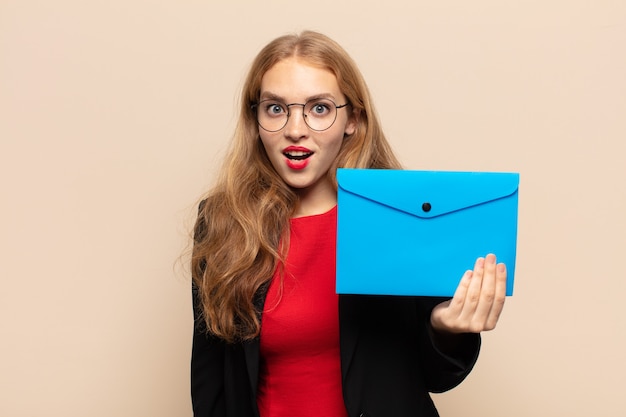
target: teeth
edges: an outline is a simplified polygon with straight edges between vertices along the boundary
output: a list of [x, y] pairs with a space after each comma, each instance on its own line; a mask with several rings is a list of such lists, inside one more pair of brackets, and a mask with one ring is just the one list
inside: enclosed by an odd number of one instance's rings
[[300, 160], [305, 159], [311, 155], [312, 155], [312, 152], [296, 151], [291, 151], [289, 152], [285, 152], [284, 154], [287, 158], [291, 159]]

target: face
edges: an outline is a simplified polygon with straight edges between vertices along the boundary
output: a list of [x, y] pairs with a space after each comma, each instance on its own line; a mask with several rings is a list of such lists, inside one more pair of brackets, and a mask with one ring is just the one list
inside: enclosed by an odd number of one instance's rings
[[[327, 198], [336, 199], [334, 189], [326, 174], [335, 160], [341, 148], [344, 135], [353, 134], [357, 125], [350, 106], [337, 109], [337, 116], [331, 127], [322, 131], [312, 130], [305, 122], [303, 116], [304, 106], [293, 105], [288, 107], [290, 114], [287, 123], [281, 130], [270, 132], [259, 127], [259, 133], [266, 152], [273, 166], [285, 182], [303, 197], [312, 198]], [[332, 72], [309, 64], [301, 59], [289, 58], [277, 63], [264, 74], [261, 84], [260, 101], [271, 99], [285, 104], [298, 103], [304, 104], [315, 98], [326, 98], [332, 100], [338, 106], [345, 104], [347, 100], [340, 90], [336, 78]], [[284, 112], [285, 108], [275, 106], [268, 109], [264, 107], [256, 110], [278, 113]], [[314, 106], [311, 111], [320, 114], [326, 110], [320, 106]], [[307, 119], [313, 124], [312, 116]]]

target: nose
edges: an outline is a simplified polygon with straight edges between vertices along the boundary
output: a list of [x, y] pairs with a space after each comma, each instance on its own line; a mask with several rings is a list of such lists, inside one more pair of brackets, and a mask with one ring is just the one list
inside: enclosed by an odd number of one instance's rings
[[288, 120], [286, 125], [284, 129], [284, 133], [286, 137], [292, 140], [299, 140], [304, 138], [308, 135], [309, 131], [308, 127], [304, 119], [304, 106], [299, 105], [290, 107], [290, 112]]

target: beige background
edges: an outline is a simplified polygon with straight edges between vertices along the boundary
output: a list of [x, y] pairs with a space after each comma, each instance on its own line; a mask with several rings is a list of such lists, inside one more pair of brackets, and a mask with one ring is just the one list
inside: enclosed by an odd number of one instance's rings
[[388, 135], [407, 168], [520, 171], [521, 175], [518, 261], [515, 297], [509, 299], [498, 330], [484, 336], [484, 348], [474, 373], [456, 390], [436, 397], [442, 416], [625, 416], [624, 388], [626, 337], [624, 318], [626, 219], [624, 144], [626, 137], [626, 2], [621, 0], [473, 1], [221, 1], [74, 0], [70, 1], [0, 0], [0, 416], [190, 416], [188, 369], [191, 329], [188, 276], [177, 259], [185, 249], [197, 199], [210, 184], [234, 125], [237, 95], [248, 65], [259, 48], [277, 35], [306, 28], [321, 30], [339, 41], [355, 57], [368, 81]]

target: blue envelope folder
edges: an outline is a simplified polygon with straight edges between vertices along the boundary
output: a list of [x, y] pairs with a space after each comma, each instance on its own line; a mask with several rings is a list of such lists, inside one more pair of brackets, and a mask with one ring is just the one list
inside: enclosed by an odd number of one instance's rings
[[473, 268], [476, 259], [493, 252], [507, 267], [507, 295], [512, 295], [515, 269], [517, 229], [519, 173], [424, 171], [360, 169], [338, 169], [338, 207], [336, 276], [336, 292], [342, 294], [410, 295], [415, 296], [452, 296], [464, 272]]

